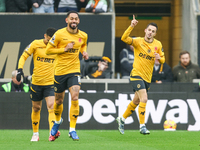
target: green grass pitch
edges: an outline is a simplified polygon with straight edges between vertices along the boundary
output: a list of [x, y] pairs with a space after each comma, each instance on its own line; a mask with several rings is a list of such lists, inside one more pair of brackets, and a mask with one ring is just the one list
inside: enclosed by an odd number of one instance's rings
[[77, 133], [80, 139], [79, 141], [74, 141], [68, 137], [68, 130], [61, 130], [61, 135], [56, 141], [52, 142], [48, 142], [49, 130], [39, 130], [40, 138], [39, 142], [30, 142], [32, 134], [32, 130], [0, 130], [0, 149], [3, 150], [119, 150], [117, 149], [124, 150], [200, 150], [200, 131], [186, 131], [180, 130], [174, 131], [152, 130], [150, 135], [140, 135], [139, 131], [133, 130], [125, 130], [125, 134], [121, 135], [117, 130], [77, 130]]

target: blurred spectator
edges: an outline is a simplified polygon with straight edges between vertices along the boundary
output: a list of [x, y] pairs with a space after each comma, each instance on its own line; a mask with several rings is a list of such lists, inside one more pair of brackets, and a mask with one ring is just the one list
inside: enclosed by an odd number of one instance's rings
[[26, 12], [32, 12], [32, 3], [33, 5], [32, 0], [27, 0], [28, 11]]
[[17, 70], [14, 70], [12, 73], [12, 81], [2, 85], [0, 89], [0, 91], [10, 92], [15, 91], [15, 92], [19, 92], [23, 91], [27, 93], [28, 91], [29, 93], [29, 85], [26, 83], [30, 83], [31, 77], [31, 76], [24, 77], [24, 83], [20, 81], [19, 83], [16, 78], [17, 72]]
[[6, 10], [5, 4], [5, 0], [0, 0], [0, 12], [5, 12]]
[[32, 11], [35, 13], [54, 13], [54, 0], [32, 0]]
[[6, 12], [27, 12], [28, 11], [28, 7], [27, 0], [5, 0], [6, 10]]
[[156, 58], [154, 65], [153, 73], [152, 77], [152, 81], [151, 82], [159, 83], [168, 82], [173, 82], [173, 76], [171, 68], [168, 64], [164, 63], [165, 64], [160, 64], [160, 63]]
[[88, 4], [86, 6], [85, 11], [87, 12], [100, 13], [107, 12], [107, 6], [108, 8], [107, 1], [105, 0], [89, 0]]
[[127, 43], [127, 47], [123, 49], [120, 53], [120, 68], [122, 79], [129, 79], [130, 77], [130, 73], [133, 68], [134, 56], [134, 49], [132, 45], [128, 45]]
[[87, 0], [55, 0], [54, 6], [55, 8], [55, 12], [67, 12], [73, 10], [79, 12], [81, 8], [86, 6], [87, 2]]
[[190, 53], [187, 51], [183, 51], [181, 52], [180, 52], [179, 56], [179, 60], [180, 60], [178, 65], [173, 68], [174, 81], [181, 82], [188, 82], [192, 83], [193, 81], [193, 79], [199, 79], [200, 77], [200, 69], [198, 65], [194, 64], [191, 62]]
[[110, 62], [111, 64], [111, 62], [110, 58], [104, 56], [102, 57], [97, 57], [93, 56], [95, 57], [89, 57], [89, 59], [87, 60], [81, 60], [81, 72], [82, 78], [88, 78], [86, 79], [93, 78], [111, 78], [111, 74], [112, 74], [110, 70], [107, 68], [109, 68], [108, 66]]
[[78, 11], [79, 13], [82, 7], [83, 9], [84, 7], [84, 10], [87, 4], [88, 0], [75, 0], [77, 5]]

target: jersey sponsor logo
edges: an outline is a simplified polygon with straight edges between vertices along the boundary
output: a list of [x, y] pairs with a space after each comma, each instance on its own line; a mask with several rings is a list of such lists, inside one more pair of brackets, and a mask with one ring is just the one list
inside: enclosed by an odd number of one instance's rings
[[49, 58], [39, 57], [38, 55], [37, 60], [38, 61], [44, 62], [53, 63], [55, 59]]
[[141, 53], [140, 52], [139, 56], [146, 59], [150, 60], [154, 60], [154, 57], [152, 57], [148, 55]]
[[79, 49], [70, 49], [66, 52], [69, 53], [77, 53]]
[[157, 51], [157, 47], [155, 47], [154, 50]]
[[138, 83], [137, 88], [140, 88], [142, 86], [139, 84]]
[[81, 38], [79, 38], [79, 42], [81, 42]]

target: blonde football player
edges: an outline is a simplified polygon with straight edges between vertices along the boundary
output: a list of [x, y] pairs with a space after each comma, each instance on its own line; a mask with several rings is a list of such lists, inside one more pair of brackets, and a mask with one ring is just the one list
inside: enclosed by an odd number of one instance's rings
[[58, 131], [59, 127], [63, 120], [61, 117], [63, 110], [63, 102], [65, 94], [65, 90], [68, 89], [71, 95], [70, 120], [69, 136], [74, 140], [80, 140], [75, 130], [76, 124], [77, 119], [79, 114], [79, 104], [78, 97], [79, 99], [80, 81], [80, 66], [79, 53], [82, 53], [84, 59], [88, 59], [88, 55], [86, 51], [87, 45], [87, 39], [88, 37], [86, 33], [78, 29], [78, 25], [80, 21], [78, 13], [75, 11], [68, 11], [66, 21], [67, 27], [61, 29], [56, 32], [48, 44], [46, 50], [46, 54], [50, 55], [57, 54], [56, 58], [55, 73], [54, 89], [55, 93], [54, 112], [56, 116], [54, 125], [51, 131], [51, 141], [55, 141], [55, 136]]
[[[44, 97], [45, 98], [47, 107], [49, 114], [48, 118], [49, 122], [49, 130], [51, 130], [53, 123], [55, 120], [55, 115], [53, 112], [53, 106], [55, 97], [54, 96], [54, 75], [55, 55], [51, 55], [49, 56], [45, 54], [46, 46], [50, 39], [53, 35], [55, 33], [56, 29], [52, 28], [48, 28], [45, 34], [44, 35], [44, 39], [34, 40], [25, 50], [21, 56], [19, 60], [18, 67], [17, 80], [19, 81], [21, 80], [21, 76], [23, 76], [23, 67], [27, 58], [33, 54], [33, 58], [34, 66], [32, 77], [32, 81], [30, 89], [30, 97], [32, 101], [32, 111], [31, 115], [33, 134], [31, 141], [39, 141], [39, 130], [40, 114], [42, 105], [42, 101]], [[57, 139], [60, 134], [59, 130], [56, 134]]]
[[124, 116], [119, 117], [116, 119], [118, 123], [118, 128], [121, 134], [124, 134], [124, 127], [125, 119], [130, 116], [137, 106], [139, 106], [138, 110], [140, 127], [140, 133], [146, 135], [146, 134], [150, 134], [150, 131], [146, 129], [145, 123], [145, 119], [146, 105], [148, 98], [147, 93], [150, 87], [151, 80], [152, 76], [155, 59], [159, 60], [160, 64], [165, 62], [164, 52], [163, 51], [161, 42], [155, 39], [156, 33], [158, 29], [157, 24], [153, 23], [148, 24], [146, 29], [144, 30], [145, 34], [144, 38], [139, 37], [134, 39], [130, 37], [129, 36], [134, 27], [137, 25], [138, 21], [136, 20], [134, 14], [132, 19], [131, 24], [122, 36], [121, 40], [128, 44], [133, 46], [134, 48], [134, 53], [135, 59], [133, 64], [133, 68], [130, 74], [130, 82], [132, 86], [135, 93], [135, 95], [133, 99], [129, 104], [126, 110], [123, 115]]

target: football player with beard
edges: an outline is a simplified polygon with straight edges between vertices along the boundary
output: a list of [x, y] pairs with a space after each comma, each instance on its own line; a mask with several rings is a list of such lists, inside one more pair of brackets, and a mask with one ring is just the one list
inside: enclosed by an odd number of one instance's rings
[[81, 82], [80, 81], [80, 66], [79, 53], [82, 53], [84, 59], [88, 60], [88, 53], [86, 52], [88, 35], [84, 32], [78, 29], [78, 24], [80, 23], [79, 14], [75, 11], [69, 11], [65, 20], [67, 24], [67, 27], [61, 29], [56, 32], [49, 42], [46, 49], [46, 54], [51, 55], [56, 54], [55, 74], [54, 79], [55, 77], [54, 84], [55, 100], [54, 104], [55, 122], [52, 128], [51, 132], [50, 141], [55, 141], [55, 136], [58, 131], [59, 127], [63, 120], [61, 116], [63, 111], [63, 102], [65, 94], [65, 90], [68, 89], [71, 95], [70, 119], [69, 136], [74, 140], [78, 141], [79, 138], [75, 130], [76, 124], [77, 119], [79, 114], [79, 101], [78, 101]]

